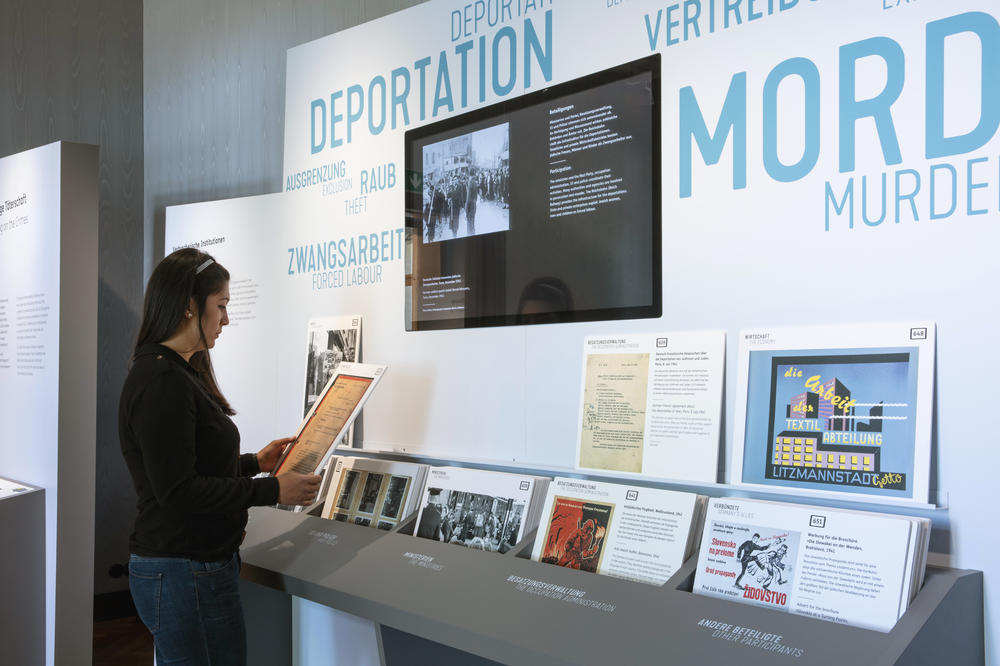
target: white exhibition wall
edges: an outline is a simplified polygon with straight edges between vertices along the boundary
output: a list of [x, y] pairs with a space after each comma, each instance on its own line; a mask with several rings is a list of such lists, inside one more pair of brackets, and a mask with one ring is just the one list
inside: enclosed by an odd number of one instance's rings
[[0, 455], [0, 475], [45, 489], [46, 609], [46, 662], [50, 664], [76, 660], [69, 655], [89, 654], [92, 648], [95, 458], [96, 436], [97, 263], [98, 147], [59, 142], [0, 159]]
[[[1000, 14], [993, 0], [929, 3], [900, 0], [683, 2], [470, 2], [436, 0], [289, 50], [285, 119], [285, 193], [167, 209], [166, 251], [192, 243], [217, 256], [233, 273], [231, 319], [214, 356], [220, 381], [237, 408], [246, 451], [295, 429], [300, 417], [308, 319], [321, 316], [363, 314], [363, 360], [389, 363], [387, 376], [365, 409], [364, 446], [556, 468], [572, 466], [576, 442], [582, 345], [585, 335], [721, 328], [728, 332], [724, 456], [733, 440], [737, 334], [742, 328], [925, 319], [936, 321], [938, 338], [931, 485], [939, 563], [986, 570], [987, 654], [991, 656], [1000, 584], [994, 578], [1000, 538], [980, 520], [995, 482], [979, 415], [991, 412], [990, 380], [1000, 369], [985, 334], [1000, 322], [992, 293], [1000, 275], [993, 255], [1000, 236], [1000, 87]], [[660, 319], [409, 333], [404, 331], [403, 136], [404, 130], [653, 53], [662, 53], [663, 315]], [[369, 242], [373, 233], [379, 251], [339, 272], [340, 283], [316, 289], [320, 268], [300, 267], [295, 256], [331, 242]]]

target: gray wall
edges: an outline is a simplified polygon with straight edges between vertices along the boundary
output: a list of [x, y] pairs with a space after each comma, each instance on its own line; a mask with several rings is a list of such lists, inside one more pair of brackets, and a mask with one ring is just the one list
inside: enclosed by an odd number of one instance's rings
[[59, 140], [96, 144], [100, 147], [99, 260], [97, 381], [97, 437], [95, 593], [122, 588], [125, 578], [114, 580], [107, 574], [110, 563], [121, 560], [121, 542], [127, 543], [127, 526], [135, 501], [118, 448], [116, 415], [118, 397], [137, 325], [141, 302], [143, 230], [142, 219], [142, 8], [140, 0], [2, 0], [0, 8], [0, 155], [8, 155]]
[[178, 0], [170, 2], [144, 1], [144, 55], [145, 245], [146, 275], [162, 255], [165, 206], [277, 192], [282, 186], [285, 69], [286, 49], [417, 4], [423, 0]]

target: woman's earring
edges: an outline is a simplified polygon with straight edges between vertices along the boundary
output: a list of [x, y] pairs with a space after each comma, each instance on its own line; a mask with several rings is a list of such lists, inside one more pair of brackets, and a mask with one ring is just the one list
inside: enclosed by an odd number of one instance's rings
[[185, 315], [187, 318], [191, 318], [192, 317], [192, 313], [189, 311], [188, 310], [185, 314]]

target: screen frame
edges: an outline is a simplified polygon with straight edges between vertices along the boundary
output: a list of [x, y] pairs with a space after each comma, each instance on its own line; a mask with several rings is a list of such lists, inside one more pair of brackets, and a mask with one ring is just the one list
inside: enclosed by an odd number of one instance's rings
[[650, 175], [651, 207], [650, 254], [651, 304], [643, 305], [547, 312], [542, 315], [515, 313], [496, 315], [463, 316], [445, 319], [418, 320], [413, 317], [412, 306], [418, 299], [417, 286], [412, 273], [413, 257], [421, 231], [422, 217], [416, 218], [409, 213], [422, 209], [422, 192], [404, 191], [404, 227], [408, 236], [405, 286], [413, 290], [412, 299], [405, 299], [411, 309], [404, 312], [404, 326], [408, 332], [595, 321], [659, 318], [663, 315], [662, 188], [662, 150], [661, 53], [651, 55], [477, 109], [407, 130], [404, 136], [404, 173], [416, 172], [422, 174], [422, 166], [415, 168], [413, 146], [426, 138], [485, 121], [501, 122], [512, 113], [559, 98], [647, 73], [651, 75], [651, 166]]

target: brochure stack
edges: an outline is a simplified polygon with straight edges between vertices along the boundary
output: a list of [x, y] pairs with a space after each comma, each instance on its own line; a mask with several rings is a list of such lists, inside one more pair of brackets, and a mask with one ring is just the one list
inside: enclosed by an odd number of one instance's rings
[[542, 512], [542, 521], [531, 553], [534, 560], [625, 579], [662, 585], [695, 550], [707, 500], [704, 495], [569, 478], [556, 478], [549, 486]]
[[891, 630], [923, 583], [931, 521], [922, 518], [736, 498], [718, 498], [709, 501], [694, 583], [693, 592], [883, 632]]
[[436, 467], [429, 470], [415, 532], [415, 536], [501, 553], [509, 550], [538, 525], [542, 504], [550, 479], [545, 477], [505, 473], [457, 467]]
[[392, 529], [401, 520], [415, 511], [427, 471], [428, 465], [387, 461], [360, 457], [338, 457], [334, 465], [322, 515], [326, 518], [384, 530]]

